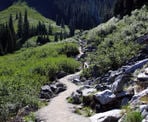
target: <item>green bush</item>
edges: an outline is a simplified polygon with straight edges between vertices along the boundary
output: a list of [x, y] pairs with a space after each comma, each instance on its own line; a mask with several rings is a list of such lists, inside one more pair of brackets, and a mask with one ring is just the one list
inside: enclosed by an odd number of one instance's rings
[[[92, 52], [88, 53], [88, 56], [86, 60], [88, 61], [90, 65], [95, 65], [93, 66], [92, 66], [88, 69], [84, 71], [84, 76], [89, 77], [95, 75], [92, 73], [97, 72], [98, 76], [99, 76], [105, 73], [109, 70], [114, 70], [118, 68], [122, 65], [128, 60], [137, 55], [139, 51], [142, 47], [142, 45], [137, 44], [135, 41], [138, 37], [143, 36], [148, 30], [148, 11], [147, 13], [148, 7], [146, 6], [145, 5], [142, 9], [133, 11], [131, 16], [125, 16], [123, 19], [119, 20], [115, 18], [113, 18], [106, 23], [102, 24], [95, 28], [91, 30], [87, 31], [83, 33], [82, 38], [86, 38], [82, 40], [88, 40], [86, 41], [92, 44], [90, 45], [96, 45], [97, 49], [95, 52]], [[94, 66], [99, 68], [95, 68], [94, 70]]]
[[123, 121], [124, 122], [142, 122], [142, 118], [143, 119], [140, 113], [141, 112], [137, 112], [135, 111], [133, 112], [128, 112], [125, 117]]

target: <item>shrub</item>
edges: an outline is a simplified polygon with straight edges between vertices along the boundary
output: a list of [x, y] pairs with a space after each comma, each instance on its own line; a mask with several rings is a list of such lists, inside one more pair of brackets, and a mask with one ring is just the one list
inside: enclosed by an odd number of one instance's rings
[[134, 112], [128, 112], [125, 117], [123, 121], [124, 122], [142, 122], [142, 118], [143, 119], [140, 113], [141, 112], [132, 111]]

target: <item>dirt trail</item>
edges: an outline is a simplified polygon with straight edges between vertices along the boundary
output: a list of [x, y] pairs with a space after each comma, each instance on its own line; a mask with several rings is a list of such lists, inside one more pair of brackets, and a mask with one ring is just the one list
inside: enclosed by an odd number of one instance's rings
[[69, 79], [78, 76], [80, 72], [77, 73], [73, 74], [65, 77], [61, 79], [60, 78], [60, 82], [65, 84], [67, 86], [67, 90], [61, 93], [56, 97], [52, 99], [49, 103], [49, 105], [45, 107], [40, 109], [36, 114], [36, 117], [42, 122], [90, 122], [89, 118], [84, 117], [73, 113], [72, 112], [73, 105], [72, 105], [68, 103], [67, 104], [66, 98], [71, 95], [72, 92], [76, 91], [76, 90], [80, 87], [70, 82]]

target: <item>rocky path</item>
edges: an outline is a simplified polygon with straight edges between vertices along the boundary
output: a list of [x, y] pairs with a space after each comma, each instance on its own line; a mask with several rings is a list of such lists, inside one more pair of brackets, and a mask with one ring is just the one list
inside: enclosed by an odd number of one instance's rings
[[56, 97], [51, 100], [48, 106], [45, 107], [40, 109], [36, 114], [37, 119], [41, 121], [39, 122], [90, 122], [89, 118], [84, 117], [73, 113], [72, 112], [73, 105], [72, 105], [68, 103], [67, 104], [66, 98], [71, 95], [72, 92], [76, 91], [76, 90], [80, 87], [70, 82], [69, 79], [78, 76], [80, 72], [77, 73], [73, 74], [65, 77], [61, 79], [60, 78], [60, 82], [65, 84], [67, 86], [67, 90], [61, 93]]

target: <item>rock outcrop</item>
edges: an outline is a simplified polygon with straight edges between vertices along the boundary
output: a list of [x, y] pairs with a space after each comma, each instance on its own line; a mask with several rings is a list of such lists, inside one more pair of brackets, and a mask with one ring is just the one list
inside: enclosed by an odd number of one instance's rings
[[116, 109], [114, 110], [108, 111], [103, 113], [99, 113], [91, 117], [90, 116], [91, 122], [118, 122], [118, 121], [122, 116], [122, 110]]
[[66, 86], [64, 84], [57, 82], [55, 83], [53, 83], [48, 85], [48, 84], [41, 87], [40, 96], [41, 99], [50, 99], [55, 96], [61, 92], [62, 92], [66, 90]]

